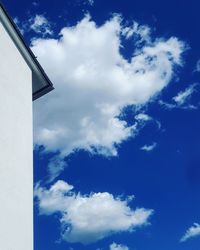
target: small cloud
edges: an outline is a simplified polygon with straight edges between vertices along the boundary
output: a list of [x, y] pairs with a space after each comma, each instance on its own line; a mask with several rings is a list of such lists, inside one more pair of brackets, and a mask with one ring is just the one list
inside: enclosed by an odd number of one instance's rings
[[135, 120], [141, 123], [143, 123], [144, 126], [145, 124], [146, 123], [151, 121], [155, 122], [159, 130], [160, 128], [161, 130], [161, 122], [144, 113], [140, 113], [135, 116]]
[[47, 183], [50, 183], [56, 179], [65, 168], [67, 164], [66, 165], [65, 159], [57, 155], [50, 159], [50, 160], [48, 164], [48, 172], [49, 174]]
[[145, 43], [150, 43], [151, 41], [151, 29], [146, 25], [141, 25], [138, 23], [134, 21], [132, 25], [124, 28], [122, 32], [122, 35], [127, 39], [131, 39], [129, 38], [135, 37], [138, 41], [137, 40], [137, 45], [138, 45], [144, 42]]
[[[61, 236], [62, 240], [73, 243], [78, 242], [85, 244], [89, 244], [97, 241], [116, 233], [123, 232], [132, 232], [136, 229], [149, 224], [149, 219], [153, 212], [153, 210], [141, 208], [132, 209], [129, 204], [132, 198], [128, 196], [123, 199], [122, 196], [115, 196], [110, 193], [106, 192], [90, 193], [89, 195], [77, 193], [73, 190], [73, 186], [61, 180], [59, 180], [48, 189], [40, 186], [38, 183], [35, 188], [35, 196], [39, 209], [40, 215], [44, 215], [49, 216], [55, 214], [59, 214], [60, 216], [59, 220], [61, 224]], [[112, 249], [121, 249], [119, 248], [114, 248], [114, 244]]]
[[190, 100], [191, 100], [193, 94], [197, 91], [196, 88], [198, 84], [197, 83], [193, 83], [195, 84], [192, 84], [187, 88], [183, 91], [180, 91], [177, 95], [172, 98], [172, 102], [170, 103], [165, 102], [161, 100], [160, 99], [159, 104], [163, 106], [168, 109], [180, 108], [181, 109], [198, 109], [198, 106], [200, 105], [196, 105], [190, 104]]
[[93, 6], [94, 4], [94, 0], [87, 0], [89, 5]]
[[196, 72], [200, 72], [200, 60], [198, 60], [196, 64], [195, 72], [196, 70]]
[[140, 148], [142, 150], [148, 152], [154, 150], [156, 148], [157, 144], [158, 143], [154, 142], [151, 144], [147, 145], [147, 144]]
[[165, 108], [168, 109], [173, 109], [178, 107], [174, 104], [165, 102], [163, 100], [159, 100], [159, 104]]
[[144, 113], [140, 113], [136, 115], [135, 118], [137, 121], [146, 121], [144, 122], [148, 121], [153, 120], [151, 119], [153, 118], [148, 115]]
[[47, 35], [52, 35], [53, 33], [53, 29], [52, 31], [51, 25], [50, 23], [44, 15], [37, 15], [33, 18], [30, 18], [29, 21], [30, 26], [30, 30], [32, 30], [36, 33], [38, 34], [42, 34], [43, 37]]
[[110, 250], [129, 250], [129, 248], [127, 246], [119, 244], [116, 244], [114, 241], [110, 246]]
[[181, 106], [185, 104], [191, 97], [191, 96], [195, 90], [195, 88], [197, 84], [193, 84], [191, 85], [183, 91], [182, 91], [177, 94], [177, 96], [173, 97], [173, 100], [178, 104], [176, 105]]
[[93, 6], [95, 1], [96, 0], [76, 0], [74, 4], [80, 6], [82, 5], [87, 6]]
[[34, 2], [33, 0], [32, 5], [35, 7], [39, 6], [39, 2], [35, 1]]
[[184, 242], [191, 238], [195, 237], [200, 236], [200, 224], [196, 223], [194, 223], [193, 226], [192, 226], [189, 228], [181, 239], [180, 242]]
[[19, 23], [19, 21], [18, 17], [15, 17], [13, 20], [16, 25], [20, 24]]
[[30, 18], [25, 22], [18, 19], [20, 18], [16, 17], [15, 16], [14, 21], [21, 33], [24, 34], [24, 33], [33, 31], [38, 34], [42, 36], [43, 38], [45, 37], [53, 34], [52, 25], [44, 15], [35, 15], [35, 17], [32, 17]]
[[18, 17], [16, 17], [12, 20], [14, 20], [14, 22], [22, 35], [25, 33], [25, 28], [24, 30], [23, 24], [22, 26]]

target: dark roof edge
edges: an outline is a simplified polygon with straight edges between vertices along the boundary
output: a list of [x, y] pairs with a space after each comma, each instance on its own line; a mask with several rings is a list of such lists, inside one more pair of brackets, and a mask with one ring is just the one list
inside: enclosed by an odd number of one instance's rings
[[33, 94], [33, 100], [35, 100], [42, 96], [42, 95], [46, 94], [52, 90], [54, 89], [53, 85], [49, 78], [40, 64], [31, 50], [24, 40], [24, 39], [17, 26], [14, 22], [13, 20], [8, 13], [5, 8], [1, 1], [0, 2], [0, 6], [4, 12], [6, 16], [10, 22], [13, 28], [17, 34], [19, 38], [22, 43], [33, 61], [40, 72], [41, 74], [44, 78], [47, 83], [47, 85], [38, 91], [34, 93]]
[[44, 87], [38, 91], [36, 91], [33, 95], [33, 101], [39, 98], [53, 90], [55, 88], [52, 86], [48, 85]]

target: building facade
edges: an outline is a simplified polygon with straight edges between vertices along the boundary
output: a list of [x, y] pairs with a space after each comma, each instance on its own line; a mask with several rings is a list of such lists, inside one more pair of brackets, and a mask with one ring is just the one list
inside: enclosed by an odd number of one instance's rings
[[22, 37], [11, 19], [0, 3], [0, 250], [33, 250], [33, 150], [32, 127], [32, 100], [38, 98], [54, 88], [48, 78], [30, 50], [26, 45]]

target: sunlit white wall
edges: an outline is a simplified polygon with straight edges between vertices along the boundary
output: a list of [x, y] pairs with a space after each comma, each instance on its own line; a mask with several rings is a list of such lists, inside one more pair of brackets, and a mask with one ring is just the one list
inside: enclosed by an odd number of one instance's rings
[[32, 157], [32, 76], [31, 71], [17, 49], [5, 30], [0, 22], [0, 250], [33, 250], [33, 199], [32, 188], [33, 184]]

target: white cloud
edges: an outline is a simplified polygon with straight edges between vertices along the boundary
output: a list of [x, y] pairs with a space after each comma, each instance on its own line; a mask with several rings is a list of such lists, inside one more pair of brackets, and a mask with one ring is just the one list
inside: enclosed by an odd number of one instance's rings
[[124, 27], [122, 31], [122, 34], [127, 38], [125, 39], [129, 39], [136, 36], [138, 38], [137, 45], [143, 42], [148, 43], [146, 42], [151, 42], [151, 29], [146, 25], [138, 25], [140, 24], [134, 21], [132, 25], [133, 26]]
[[[123, 112], [124, 108], [130, 105], [137, 106], [147, 104], [157, 94], [166, 87], [174, 75], [173, 70], [175, 65], [181, 65], [181, 54], [184, 50], [184, 44], [175, 37], [170, 38], [166, 40], [160, 39], [147, 38], [138, 36], [139, 41], [146, 38], [145, 46], [133, 47], [134, 53], [130, 61], [127, 61], [120, 52], [122, 45], [122, 38], [125, 28], [121, 24], [121, 18], [116, 16], [99, 26], [87, 16], [74, 26], [62, 28], [59, 39], [35, 39], [32, 44], [32, 49], [50, 77], [56, 89], [34, 103], [34, 132], [35, 144], [44, 145], [47, 151], [60, 152], [61, 159], [79, 149], [87, 150], [91, 153], [97, 153], [106, 156], [116, 156], [118, 147], [125, 140], [136, 135], [140, 128], [139, 121], [130, 125], [124, 120], [120, 120], [120, 116]], [[134, 32], [135, 36], [141, 33], [139, 25], [138, 30], [134, 28]]]
[[25, 29], [24, 28], [22, 24], [21, 26], [21, 23], [18, 17], [16, 17], [12, 20], [14, 20], [14, 22], [22, 35], [25, 33]]
[[180, 92], [176, 95], [178, 96], [173, 97], [173, 100], [178, 104], [176, 105], [180, 106], [184, 104], [188, 101], [189, 97], [190, 99], [195, 90], [195, 88], [197, 84], [193, 84], [191, 85], [183, 91]]
[[155, 123], [157, 126], [159, 130], [161, 127], [161, 122], [144, 113], [140, 113], [136, 115], [135, 118], [140, 124], [141, 126], [143, 122], [143, 126], [144, 125], [148, 122], [155, 122]]
[[37, 1], [33, 1], [32, 4], [33, 6], [38, 7], [39, 6], [39, 2]]
[[62, 239], [68, 242], [80, 242], [84, 244], [88, 244], [102, 239], [112, 234], [126, 231], [131, 232], [137, 228], [148, 224], [148, 220], [153, 211], [148, 209], [140, 208], [134, 210], [129, 206], [129, 202], [134, 198], [129, 196], [124, 199], [120, 196], [115, 197], [111, 194], [106, 192], [100, 193], [92, 193], [88, 195], [83, 195], [74, 191], [72, 186], [63, 181], [58, 181], [48, 189], [42, 187], [37, 185], [35, 189], [35, 196], [38, 200], [39, 211], [41, 215], [50, 215], [55, 213], [59, 213], [61, 217], [60, 220], [62, 231], [61, 233]]
[[153, 144], [147, 145], [147, 144], [142, 147], [141, 146], [141, 150], [149, 152], [150, 151], [154, 150], [156, 148], [157, 144], [156, 142], [151, 143]]
[[195, 237], [200, 236], [200, 224], [196, 223], [194, 223], [193, 226], [192, 226], [189, 228], [181, 239], [181, 240], [179, 241], [184, 242], [189, 239]]
[[200, 72], [200, 60], [198, 60], [196, 64], [196, 68], [195, 71]]
[[58, 155], [53, 157], [52, 157], [49, 162], [48, 165], [48, 174], [49, 172], [48, 181], [46, 182], [51, 182], [60, 175], [60, 174], [64, 169], [66, 167], [66, 163], [64, 159]]
[[95, 2], [95, 0], [83, 0], [85, 1], [81, 0], [76, 0], [77, 4], [80, 5], [84, 5], [89, 6], [87, 5], [92, 6], [93, 6]]
[[152, 119], [153, 118], [148, 115], [144, 113], [140, 113], [136, 115], [135, 118], [136, 120], [141, 121], [148, 122], [146, 121], [151, 121]]
[[94, 4], [94, 0], [87, 0], [89, 4], [89, 5], [93, 6]]
[[[26, 20], [25, 22], [18, 19], [20, 18], [16, 17], [15, 16], [14, 21], [15, 23], [18, 27], [21, 33], [23, 34], [27, 32], [33, 31], [43, 37], [45, 37], [49, 35], [53, 35], [52, 25], [44, 15], [38, 15], [38, 14], [33, 17], [29, 18], [27, 22]], [[34, 3], [35, 2], [32, 3], [35, 7]], [[36, 2], [35, 3], [36, 5]]]
[[44, 15], [37, 15], [39, 14], [35, 15], [35, 17], [30, 18], [29, 21], [29, 29], [34, 31], [35, 33], [40, 34], [44, 37], [47, 35], [52, 35], [53, 33], [53, 29], [52, 31], [51, 25], [50, 23]]
[[190, 102], [192, 95], [196, 92], [196, 88], [198, 84], [194, 83], [196, 84], [192, 84], [187, 88], [183, 91], [180, 91], [177, 95], [172, 98], [172, 103], [168, 103], [164, 102], [161, 100], [159, 101], [160, 105], [162, 105], [167, 108], [170, 109], [178, 108], [185, 109], [197, 109], [198, 107], [198, 105], [194, 105], [190, 104]]
[[129, 250], [129, 248], [127, 246], [119, 244], [116, 244], [114, 241], [110, 246], [110, 250]]

